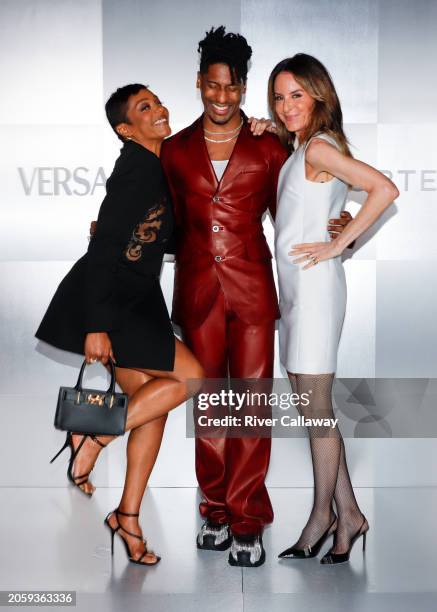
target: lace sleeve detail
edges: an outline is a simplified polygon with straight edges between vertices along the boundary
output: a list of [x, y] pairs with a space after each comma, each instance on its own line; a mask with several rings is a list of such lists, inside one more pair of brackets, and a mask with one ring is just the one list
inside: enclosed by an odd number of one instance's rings
[[143, 247], [148, 244], [160, 242], [159, 235], [163, 225], [164, 219], [168, 204], [166, 196], [164, 194], [157, 203], [147, 211], [145, 217], [138, 223], [134, 229], [130, 240], [125, 250], [124, 254], [127, 260], [134, 262], [140, 260], [143, 254]]

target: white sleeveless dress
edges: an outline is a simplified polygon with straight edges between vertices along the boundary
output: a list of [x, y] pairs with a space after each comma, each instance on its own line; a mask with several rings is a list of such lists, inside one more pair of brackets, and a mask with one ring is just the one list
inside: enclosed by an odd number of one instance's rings
[[[297, 148], [281, 169], [278, 184], [278, 197], [275, 227], [275, 253], [278, 272], [279, 290], [279, 303], [281, 315], [279, 326], [280, 360], [287, 371], [292, 373], [313, 374], [334, 373], [336, 368], [338, 346], [346, 308], [346, 282], [341, 256], [321, 262], [304, 271], [304, 263], [292, 264], [296, 256], [287, 255], [293, 245], [311, 242], [331, 241], [327, 228], [329, 219], [339, 217], [347, 199], [348, 185], [335, 177], [323, 184], [305, 179], [305, 151], [311, 140]], [[321, 133], [313, 136], [325, 140], [338, 148], [334, 139], [326, 134]]]

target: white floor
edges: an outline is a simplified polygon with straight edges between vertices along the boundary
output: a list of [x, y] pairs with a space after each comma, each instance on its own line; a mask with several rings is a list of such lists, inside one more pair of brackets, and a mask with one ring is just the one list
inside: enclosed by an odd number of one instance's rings
[[[429, 612], [437, 610], [437, 537], [436, 526], [437, 488], [398, 488], [356, 489], [357, 498], [371, 525], [364, 557], [360, 540], [355, 546], [349, 564], [337, 566], [322, 566], [318, 559], [278, 561], [277, 554], [297, 538], [311, 504], [311, 489], [269, 489], [276, 514], [274, 524], [265, 531], [266, 563], [261, 568], [245, 569], [230, 567], [227, 562], [228, 552], [217, 553], [197, 550], [194, 544], [196, 531], [201, 523], [197, 514], [198, 490], [191, 488], [152, 488], [147, 491], [143, 504], [141, 518], [144, 533], [153, 549], [163, 557], [157, 567], [145, 568], [127, 562], [123, 545], [116, 540], [115, 555], [111, 560], [109, 533], [102, 523], [104, 516], [116, 506], [121, 490], [117, 488], [99, 488], [90, 500], [70, 486], [48, 488], [0, 487], [0, 590], [67, 589], [77, 591], [77, 611], [103, 610], [131, 612], [135, 610], [176, 611], [276, 612], [303, 609], [307, 611], [339, 612], [345, 610], [381, 612]], [[330, 546], [328, 541], [319, 556]]]

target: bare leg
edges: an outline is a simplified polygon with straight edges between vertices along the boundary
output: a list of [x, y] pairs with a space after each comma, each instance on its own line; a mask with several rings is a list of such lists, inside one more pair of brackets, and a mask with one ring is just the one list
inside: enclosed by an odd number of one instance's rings
[[[194, 385], [191, 389], [186, 385], [189, 379], [200, 379], [204, 376], [201, 368], [185, 345], [177, 341], [175, 367], [169, 378], [161, 378], [161, 387], [159, 387], [159, 380], [151, 376], [151, 371], [138, 372], [134, 370], [118, 369], [117, 380], [123, 390], [130, 395], [127, 429], [131, 429], [127, 446], [127, 466], [124, 490], [118, 507], [120, 511], [133, 514], [138, 513], [147, 483], [159, 451], [168, 411], [189, 397], [197, 390]], [[112, 513], [107, 520], [114, 529], [118, 524], [126, 530], [141, 536], [141, 530], [137, 517], [129, 517]], [[138, 559], [146, 549], [144, 543], [120, 530], [118, 534], [126, 540], [132, 557]], [[156, 555], [150, 552], [143, 557], [142, 563], [149, 564], [156, 562]]]
[[[170, 372], [150, 370], [133, 370], [125, 368], [116, 368], [116, 381], [129, 396], [129, 403], [126, 427], [126, 431], [132, 430], [166, 416], [170, 410], [176, 407], [197, 391], [198, 386], [197, 382], [203, 378], [203, 370], [187, 347], [175, 338], [176, 346], [175, 364], [174, 370]], [[92, 468], [102, 447], [91, 439], [87, 438], [74, 463], [73, 475], [88, 473]], [[89, 480], [80, 487], [87, 492], [92, 492], [96, 489]], [[97, 436], [102, 443], [107, 444], [117, 436]], [[79, 443], [83, 434], [73, 434], [73, 441], [74, 449]], [[157, 435], [160, 425], [155, 423], [149, 430]], [[162, 423], [162, 431], [165, 424], [165, 419]], [[195, 382], [189, 384], [190, 379]]]
[[[127, 446], [127, 466], [123, 496], [119, 506], [121, 511], [133, 512], [132, 507], [139, 507], [149, 478], [157, 457], [161, 443], [167, 418], [166, 414], [130, 431]], [[150, 376], [140, 372], [117, 368], [117, 381], [125, 393], [131, 397], [142, 386], [150, 380]], [[122, 517], [118, 519], [128, 531], [140, 534], [137, 517]], [[134, 538], [129, 538], [132, 540], [131, 549], [133, 558], [139, 557], [144, 549], [143, 544]], [[148, 554], [142, 559], [146, 563], [152, 563], [156, 560], [154, 554]], [[133, 491], [133, 498], [129, 501], [129, 491]], [[110, 522], [114, 528], [116, 522], [111, 517]]]
[[149, 380], [138, 389], [129, 399], [129, 405], [126, 428], [126, 432], [164, 415], [187, 399], [195, 394], [199, 388], [204, 377], [204, 371], [189, 349], [180, 341], [176, 340], [175, 370], [168, 372], [149, 370], [133, 370], [142, 372], [150, 376]]

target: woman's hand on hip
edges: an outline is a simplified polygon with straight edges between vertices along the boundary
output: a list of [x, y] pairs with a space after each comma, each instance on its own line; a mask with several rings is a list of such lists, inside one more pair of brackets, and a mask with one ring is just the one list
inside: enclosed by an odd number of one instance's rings
[[112, 345], [109, 336], [106, 332], [93, 332], [86, 335], [84, 351], [85, 355], [85, 359], [87, 363], [93, 363], [100, 360], [106, 366], [110, 357], [115, 363], [115, 360], [112, 349]]
[[337, 241], [333, 240], [332, 242], [325, 242], [303, 243], [292, 246], [292, 250], [287, 254], [291, 256], [298, 256], [298, 258], [293, 260], [294, 265], [295, 264], [306, 262], [306, 265], [302, 267], [305, 270], [316, 265], [321, 261], [333, 258], [341, 255], [342, 251], [338, 246]]

